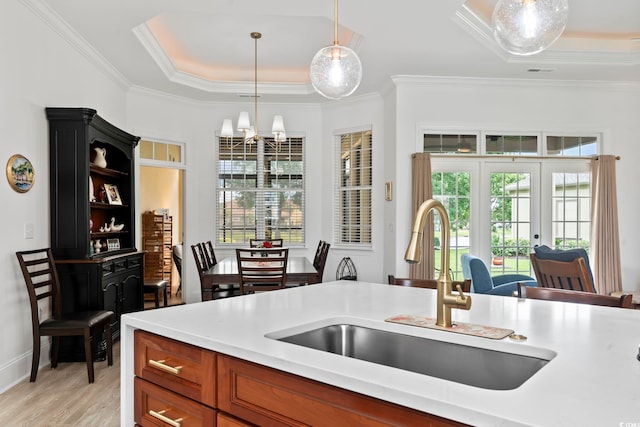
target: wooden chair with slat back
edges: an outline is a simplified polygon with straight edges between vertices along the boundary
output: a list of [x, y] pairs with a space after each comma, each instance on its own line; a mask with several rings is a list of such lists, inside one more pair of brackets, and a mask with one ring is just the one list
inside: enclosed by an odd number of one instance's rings
[[271, 248], [269, 249], [236, 249], [236, 253], [239, 277], [240, 277], [240, 292], [242, 295], [259, 291], [271, 291], [285, 288], [286, 282], [286, 271], [288, 259], [288, 248]]
[[202, 243], [198, 243], [191, 246], [193, 257], [198, 271], [201, 287], [201, 296], [203, 301], [211, 300], [214, 292], [218, 289], [218, 286], [214, 286], [207, 288], [204, 287], [203, 274], [209, 269], [207, 260], [206, 259]]
[[283, 239], [279, 238], [281, 239], [250, 239], [249, 242], [249, 246], [252, 248], [258, 248], [262, 244], [265, 242], [269, 242], [270, 245], [274, 248], [279, 248], [283, 247]]
[[519, 284], [518, 287], [518, 297], [544, 300], [579, 303], [604, 306], [628, 308], [632, 308], [632, 295], [628, 294], [617, 297], [605, 295], [601, 295], [590, 292], [586, 292], [570, 290], [540, 287], [529, 287]]
[[[29, 295], [32, 318], [33, 347], [32, 364], [30, 382], [35, 382], [37, 376], [40, 356], [40, 346], [41, 336], [52, 336], [51, 361], [51, 368], [57, 368], [61, 336], [83, 336], [89, 384], [94, 382], [94, 364], [92, 346], [92, 340], [101, 340], [104, 331], [107, 346], [106, 350], [108, 366], [113, 364], [112, 338], [112, 323], [116, 321], [113, 311], [102, 310], [68, 313], [62, 313], [62, 302], [59, 279], [50, 247], [43, 249], [16, 252]], [[49, 318], [41, 320], [39, 302], [48, 300], [52, 311]]]
[[[393, 285], [411, 287], [416, 287], [432, 289], [437, 289], [437, 280], [433, 279], [421, 279], [401, 278], [397, 278], [393, 275], [388, 275], [388, 284]], [[462, 291], [467, 293], [470, 292], [471, 283], [471, 279], [467, 279], [463, 281], [452, 281], [452, 290], [455, 292], [457, 288], [455, 287], [460, 284]]]
[[323, 280], [323, 274], [327, 259], [329, 250], [331, 245], [328, 242], [321, 240], [318, 246], [314, 260], [313, 265], [317, 272], [315, 283], [321, 283]]
[[536, 276], [539, 287], [552, 288], [594, 293], [596, 292], [588, 271], [585, 261], [581, 258], [577, 258], [571, 261], [558, 261], [538, 258], [535, 253], [531, 253], [530, 256], [532, 266]]
[[217, 260], [215, 254], [211, 240], [208, 241], [203, 243], [202, 243], [204, 254], [206, 258], [208, 264], [210, 268], [216, 265], [217, 264]]

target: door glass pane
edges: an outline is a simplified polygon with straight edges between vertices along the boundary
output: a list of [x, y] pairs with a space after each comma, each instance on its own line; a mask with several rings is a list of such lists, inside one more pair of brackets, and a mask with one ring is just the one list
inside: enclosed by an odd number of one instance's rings
[[[463, 280], [462, 269], [460, 262], [461, 255], [469, 252], [470, 243], [469, 238], [470, 202], [470, 174], [466, 172], [440, 172], [432, 174], [432, 186], [434, 199], [439, 200], [445, 208], [450, 220], [450, 272], [453, 280]], [[437, 214], [434, 219], [436, 232], [435, 237], [435, 266], [436, 270], [440, 269], [441, 253], [441, 245], [439, 232], [440, 222]]]
[[553, 225], [552, 230], [553, 234], [552, 239], [554, 246], [559, 249], [567, 249], [579, 247], [589, 250], [590, 232], [590, 216], [591, 202], [590, 173], [553, 173], [552, 178], [553, 185], [552, 196], [552, 219]]
[[491, 269], [492, 275], [509, 273], [530, 274], [530, 263], [529, 254], [531, 250], [531, 189], [530, 182], [532, 176], [528, 173], [510, 173], [496, 172], [491, 174], [491, 250], [492, 256]]

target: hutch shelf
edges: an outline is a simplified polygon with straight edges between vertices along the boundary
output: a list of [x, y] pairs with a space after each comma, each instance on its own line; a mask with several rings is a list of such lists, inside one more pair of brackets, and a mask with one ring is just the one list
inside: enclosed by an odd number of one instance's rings
[[[139, 139], [102, 119], [93, 108], [45, 108], [49, 124], [50, 154], [50, 200], [51, 248], [55, 258], [61, 286], [63, 312], [68, 313], [87, 310], [104, 309], [114, 311], [116, 318], [113, 328], [114, 338], [119, 337], [120, 316], [125, 313], [144, 309], [143, 286], [144, 256], [135, 248], [134, 151]], [[66, 337], [61, 340], [60, 361], [81, 361], [85, 358], [81, 339]], [[104, 342], [95, 342], [94, 353], [99, 359], [104, 354]]]

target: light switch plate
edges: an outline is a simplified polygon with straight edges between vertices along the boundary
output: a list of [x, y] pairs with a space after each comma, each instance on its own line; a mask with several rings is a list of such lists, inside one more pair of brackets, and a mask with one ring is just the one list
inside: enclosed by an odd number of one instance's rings
[[33, 239], [34, 237], [34, 227], [33, 223], [25, 223], [24, 226], [24, 238], [27, 239]]

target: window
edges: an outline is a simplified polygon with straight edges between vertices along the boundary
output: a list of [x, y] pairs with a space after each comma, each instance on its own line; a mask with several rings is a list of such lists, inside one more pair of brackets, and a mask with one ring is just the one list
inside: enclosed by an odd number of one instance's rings
[[184, 158], [183, 154], [184, 146], [180, 144], [142, 140], [140, 142], [140, 159], [149, 161], [144, 163], [146, 164], [159, 163], [168, 164], [172, 166], [176, 166], [176, 164], [184, 164]]
[[287, 138], [286, 141], [275, 144], [272, 138], [266, 138], [266, 143], [260, 140], [257, 144], [245, 144], [241, 138], [219, 138], [218, 149], [218, 169], [216, 223], [217, 233], [216, 240], [218, 244], [247, 242], [252, 238], [262, 239], [281, 238], [287, 245], [304, 243], [304, 138]]
[[336, 194], [337, 198], [337, 207], [336, 242], [340, 244], [349, 244], [370, 246], [372, 242], [372, 217], [371, 213], [372, 207], [372, 132], [368, 130], [339, 135], [338, 157], [338, 175], [337, 179], [338, 187]]
[[473, 134], [425, 134], [423, 138], [423, 146], [424, 152], [436, 153], [461, 154], [477, 154], [477, 136]]

